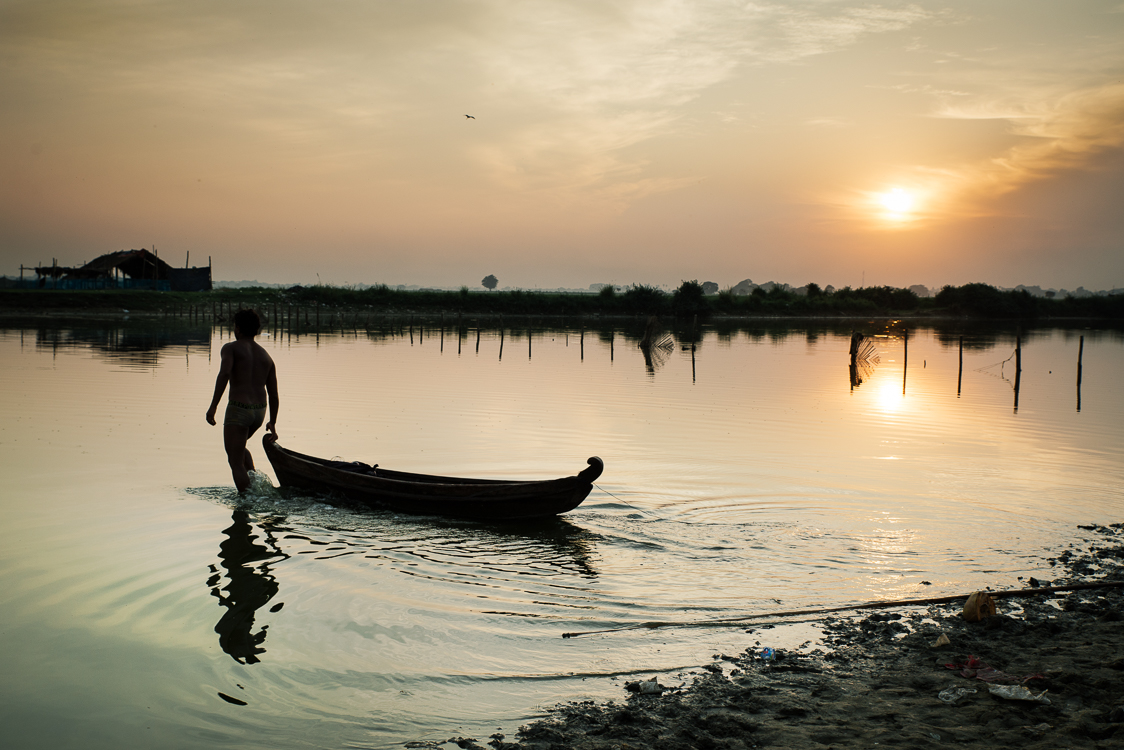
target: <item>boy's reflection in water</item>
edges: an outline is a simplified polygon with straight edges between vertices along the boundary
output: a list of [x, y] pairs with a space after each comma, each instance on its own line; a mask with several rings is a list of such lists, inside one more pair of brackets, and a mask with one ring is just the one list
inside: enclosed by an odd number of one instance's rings
[[[279, 587], [267, 564], [254, 565], [262, 561], [287, 558], [274, 541], [271, 531], [263, 525], [267, 545], [255, 543], [254, 529], [246, 512], [234, 510], [232, 525], [224, 531], [228, 538], [221, 543], [219, 556], [229, 583], [220, 590], [219, 584], [223, 576], [214, 565], [209, 566], [213, 574], [206, 583], [226, 611], [216, 626], [221, 648], [239, 663], [251, 664], [259, 662], [257, 655], [265, 652], [261, 645], [265, 639], [268, 626], [263, 626], [256, 634], [252, 632], [256, 612], [277, 594]], [[277, 612], [283, 605], [279, 603], [269, 610]]]

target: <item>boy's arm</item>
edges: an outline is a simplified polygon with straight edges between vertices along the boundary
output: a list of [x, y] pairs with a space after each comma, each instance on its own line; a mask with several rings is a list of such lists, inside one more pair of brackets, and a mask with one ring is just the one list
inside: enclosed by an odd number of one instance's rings
[[216, 425], [216, 421], [215, 416], [219, 402], [228, 384], [233, 364], [233, 354], [229, 349], [229, 344], [223, 347], [220, 352], [220, 369], [217, 378], [212, 401], [206, 415], [207, 422], [212, 425]]
[[269, 421], [266, 426], [267, 429], [272, 435], [275, 441], [277, 438], [276, 425], [277, 415], [279, 408], [279, 398], [276, 374], [276, 369], [272, 362], [266, 384], [270, 414]]

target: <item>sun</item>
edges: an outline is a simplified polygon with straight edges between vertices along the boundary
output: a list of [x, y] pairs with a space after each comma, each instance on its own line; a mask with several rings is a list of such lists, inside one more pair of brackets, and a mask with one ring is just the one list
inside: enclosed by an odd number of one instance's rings
[[914, 206], [914, 199], [912, 195], [900, 187], [895, 187], [887, 192], [883, 193], [878, 196], [879, 203], [893, 216], [904, 218]]

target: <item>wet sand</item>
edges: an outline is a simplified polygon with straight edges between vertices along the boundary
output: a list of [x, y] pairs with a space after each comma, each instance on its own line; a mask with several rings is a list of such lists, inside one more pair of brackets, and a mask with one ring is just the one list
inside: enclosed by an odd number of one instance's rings
[[[628, 750], [644, 748], [798, 748], [938, 747], [951, 743], [963, 748], [1124, 748], [1124, 587], [1103, 588], [997, 600], [998, 614], [972, 624], [962, 617], [962, 603], [882, 610], [823, 620], [826, 635], [822, 643], [799, 651], [777, 651], [772, 660], [762, 659], [762, 630], [746, 630], [747, 650], [738, 654], [715, 654], [688, 686], [644, 695], [637, 680], [619, 701], [570, 703], [556, 706], [546, 718], [523, 727], [512, 737], [451, 738], [444, 743], [410, 743], [415, 747], [493, 748], [497, 750]], [[1050, 560], [1056, 576], [1049, 581], [1020, 582], [1024, 586], [1124, 581], [1124, 523], [1106, 527], [1084, 527], [1095, 540], [1066, 550]], [[1009, 699], [992, 694], [988, 686], [1025, 686], [1031, 695], [1042, 695], [1048, 702]], [[958, 691], [964, 694], [954, 702], [943, 701]], [[949, 643], [935, 646], [943, 633]]]

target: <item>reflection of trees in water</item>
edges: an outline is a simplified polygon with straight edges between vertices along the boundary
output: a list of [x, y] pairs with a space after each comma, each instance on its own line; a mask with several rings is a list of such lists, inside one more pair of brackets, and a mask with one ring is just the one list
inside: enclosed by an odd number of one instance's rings
[[1093, 341], [1102, 339], [1115, 342], [1124, 340], [1124, 331], [1112, 327], [1113, 322], [1097, 321], [1068, 322], [1052, 320], [1040, 324], [1024, 322], [1020, 323], [1000, 323], [985, 321], [959, 321], [955, 323], [933, 325], [934, 337], [945, 348], [960, 348], [961, 342], [965, 351], [984, 351], [996, 348], [1013, 347], [1017, 336], [1025, 344], [1043, 339], [1049, 339], [1060, 333], [1064, 340], [1076, 343], [1083, 336]]
[[211, 336], [211, 325], [204, 326], [168, 325], [147, 320], [131, 324], [117, 321], [82, 325], [53, 326], [36, 323], [32, 328], [36, 350], [55, 352], [70, 349], [87, 349], [98, 355], [117, 361], [128, 366], [147, 368], [155, 366], [168, 349], [188, 350], [193, 347], [209, 351]]
[[[222, 532], [228, 537], [220, 545], [219, 556], [228, 584], [219, 589], [223, 576], [214, 565], [209, 566], [213, 574], [207, 581], [212, 593], [226, 610], [215, 627], [221, 648], [239, 663], [251, 664], [259, 661], [257, 655], [266, 651], [261, 645], [265, 640], [268, 626], [263, 626], [257, 633], [253, 632], [255, 613], [277, 594], [279, 587], [266, 562], [289, 557], [277, 545], [271, 529], [262, 523], [266, 544], [255, 543], [257, 538], [247, 512], [235, 510], [233, 514], [233, 524]], [[269, 610], [276, 613], [283, 605], [279, 603]]]

